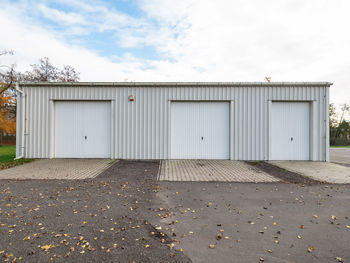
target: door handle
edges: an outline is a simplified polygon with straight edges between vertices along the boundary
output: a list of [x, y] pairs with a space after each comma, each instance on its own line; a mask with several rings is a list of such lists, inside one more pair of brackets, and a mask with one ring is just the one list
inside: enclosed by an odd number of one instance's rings
[[202, 140], [205, 138], [202, 136], [201, 139]]
[[291, 137], [291, 141], [293, 141], [293, 137]]
[[87, 136], [85, 136], [85, 140], [87, 140]]

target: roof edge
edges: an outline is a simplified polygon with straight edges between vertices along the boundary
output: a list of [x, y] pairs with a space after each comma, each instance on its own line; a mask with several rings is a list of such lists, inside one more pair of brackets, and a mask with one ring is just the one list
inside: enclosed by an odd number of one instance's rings
[[175, 87], [182, 87], [219, 86], [232, 86], [257, 87], [261, 86], [265, 87], [284, 86], [325, 86], [329, 87], [334, 84], [330, 82], [20, 82], [19, 85], [23, 87], [41, 87], [56, 86], [79, 87], [86, 87], [90, 86], [97, 87]]

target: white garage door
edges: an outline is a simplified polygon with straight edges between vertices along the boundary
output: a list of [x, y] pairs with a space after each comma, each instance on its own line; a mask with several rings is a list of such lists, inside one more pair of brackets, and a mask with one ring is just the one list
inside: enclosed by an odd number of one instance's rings
[[229, 156], [230, 141], [229, 137], [230, 123], [229, 103], [223, 102], [173, 102], [171, 106], [171, 159], [229, 159], [230, 155]]
[[111, 119], [110, 111], [111, 107], [110, 102], [74, 101], [57, 101], [55, 104], [55, 157], [60, 158], [111, 158], [111, 149], [110, 144], [111, 132], [110, 134], [111, 127], [110, 123]]
[[271, 154], [271, 160], [310, 160], [310, 104], [306, 102], [272, 102], [272, 111]]

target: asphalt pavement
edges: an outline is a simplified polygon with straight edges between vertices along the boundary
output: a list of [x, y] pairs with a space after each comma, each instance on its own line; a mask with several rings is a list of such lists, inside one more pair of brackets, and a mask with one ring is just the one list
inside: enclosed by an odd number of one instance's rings
[[171, 216], [152, 221], [154, 225], [158, 225], [177, 240], [173, 242], [177, 249], [183, 249], [184, 253], [194, 262], [319, 262], [350, 262], [350, 251], [349, 247], [350, 239], [350, 185], [304, 185], [285, 183], [214, 183], [162, 182], [158, 196], [163, 202], [162, 207], [169, 207]]
[[158, 189], [155, 179], [160, 162], [143, 162], [121, 161], [104, 172], [96, 179], [76, 180], [0, 180], [0, 257], [3, 261], [14, 262], [135, 262], [190, 262], [189, 258], [182, 253], [171, 249], [168, 245], [170, 241], [169, 237], [155, 229], [147, 220], [149, 212]]
[[9, 262], [190, 262], [350, 262], [350, 240], [350, 185], [271, 183], [161, 182], [155, 180], [159, 170], [159, 161], [132, 161], [120, 160], [95, 179], [74, 180], [0, 180], [0, 258]]
[[343, 164], [350, 166], [350, 148], [330, 148], [330, 158], [331, 162], [333, 162]]

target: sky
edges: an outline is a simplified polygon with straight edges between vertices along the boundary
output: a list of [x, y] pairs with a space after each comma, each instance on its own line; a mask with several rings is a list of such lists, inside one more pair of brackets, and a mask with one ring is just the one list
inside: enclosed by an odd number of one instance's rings
[[6, 49], [15, 51], [13, 56], [0, 57], [0, 64], [16, 64], [19, 70], [28, 70], [30, 64], [37, 63], [39, 58], [49, 57], [54, 65], [60, 66], [68, 64], [76, 68], [82, 81], [231, 81], [264, 81], [265, 76], [271, 77], [271, 81], [325, 81], [335, 83], [331, 88], [331, 101], [337, 104], [350, 103], [350, 17], [348, 13], [350, 9], [350, 1], [346, 0], [214, 0], [95, 0], [63, 0], [59, 1], [39, 0], [0, 0], [0, 50]]

